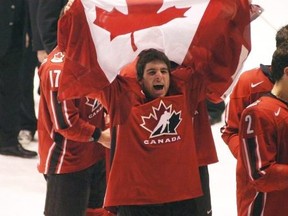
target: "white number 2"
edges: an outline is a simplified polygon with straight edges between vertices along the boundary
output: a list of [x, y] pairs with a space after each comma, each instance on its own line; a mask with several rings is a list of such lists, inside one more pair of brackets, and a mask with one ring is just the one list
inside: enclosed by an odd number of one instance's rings
[[245, 115], [245, 121], [248, 122], [247, 130], [247, 134], [255, 133], [253, 132], [255, 131], [251, 129], [252, 122], [252, 118], [251, 115], [247, 115], [246, 117]]
[[50, 70], [49, 72], [51, 87], [53, 87], [58, 88], [59, 86], [59, 79], [61, 71], [62, 70]]

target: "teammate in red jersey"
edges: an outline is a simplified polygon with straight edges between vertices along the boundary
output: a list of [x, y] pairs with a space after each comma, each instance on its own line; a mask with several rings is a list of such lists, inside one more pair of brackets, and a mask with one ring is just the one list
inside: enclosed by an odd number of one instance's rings
[[[270, 72], [270, 66], [260, 65], [260, 67], [245, 72], [241, 75], [232, 92], [228, 103], [225, 112], [225, 120], [226, 124], [221, 130], [222, 134], [222, 138], [229, 148], [231, 152], [236, 159], [238, 158], [239, 148], [239, 128], [240, 118], [243, 111], [247, 106], [254, 102], [262, 96], [270, 92], [273, 86], [272, 78]], [[281, 43], [288, 41], [288, 24], [279, 30], [276, 35], [276, 44], [277, 48]], [[241, 193], [241, 188], [238, 190], [237, 188], [237, 198]], [[237, 199], [237, 204], [241, 201]], [[236, 205], [239, 206], [239, 204]]]
[[266, 216], [287, 215], [288, 207], [282, 201], [288, 198], [288, 141], [287, 137], [288, 131], [288, 43], [282, 43], [273, 54], [271, 67], [272, 69], [272, 77], [275, 82], [270, 94], [263, 96], [244, 110], [241, 117], [239, 134], [240, 138], [240, 144], [237, 168], [237, 173], [238, 207], [238, 216], [257, 215]]
[[106, 185], [105, 158], [105, 149], [99, 142], [109, 146], [110, 139], [108, 130], [102, 132], [107, 126], [104, 119], [105, 111], [102, 105], [97, 99], [86, 97], [72, 100], [58, 101], [57, 97], [59, 78], [62, 71], [64, 59], [64, 54], [56, 47], [40, 67], [39, 71], [41, 95], [40, 99], [38, 128], [39, 138], [39, 149], [40, 161], [38, 165], [38, 170], [45, 175], [47, 182], [47, 188], [45, 208], [45, 215], [49, 216], [60, 215], [62, 216], [81, 215], [97, 216], [109, 214], [102, 208]]
[[[222, 138], [229, 148], [235, 158], [237, 158], [239, 143], [239, 138], [238, 134], [239, 130], [239, 123], [242, 111], [246, 107], [271, 90], [273, 85], [273, 82], [270, 76], [270, 66], [260, 65], [260, 67], [245, 72], [241, 75], [230, 96], [230, 99], [227, 105], [225, 112], [225, 120], [226, 124], [221, 130], [222, 134]], [[288, 24], [279, 30], [276, 35], [276, 46], [278, 46], [285, 41], [288, 41]]]
[[239, 145], [239, 138], [238, 134], [239, 130], [239, 123], [242, 111], [249, 105], [259, 98], [263, 95], [267, 93], [272, 89], [273, 83], [270, 77], [270, 66], [266, 66], [261, 64], [259, 68], [255, 68], [245, 72], [241, 75], [230, 96], [230, 98], [225, 111], [225, 117], [226, 125], [222, 129], [222, 137], [224, 141], [228, 146], [231, 152], [235, 158], [237, 158]]

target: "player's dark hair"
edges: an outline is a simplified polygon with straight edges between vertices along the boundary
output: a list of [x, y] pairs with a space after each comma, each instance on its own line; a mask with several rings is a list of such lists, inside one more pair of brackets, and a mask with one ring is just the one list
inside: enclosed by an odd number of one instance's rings
[[288, 42], [284, 42], [286, 43], [282, 43], [274, 52], [272, 59], [271, 68], [272, 68], [271, 75], [273, 80], [275, 81], [279, 81], [283, 76], [285, 67], [288, 67]]
[[275, 39], [276, 39], [276, 47], [278, 47], [284, 42], [288, 42], [288, 25], [284, 26], [277, 31]]
[[169, 73], [171, 72], [171, 67], [170, 62], [167, 56], [162, 52], [156, 49], [150, 48], [152, 49], [147, 49], [142, 51], [138, 56], [139, 57], [136, 65], [137, 75], [137, 79], [138, 81], [143, 79], [144, 70], [147, 63], [157, 60], [164, 62], [167, 66]]

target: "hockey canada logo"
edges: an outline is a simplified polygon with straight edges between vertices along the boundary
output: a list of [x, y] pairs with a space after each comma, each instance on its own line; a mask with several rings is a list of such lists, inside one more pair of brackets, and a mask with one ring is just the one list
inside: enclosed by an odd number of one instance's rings
[[102, 104], [96, 99], [93, 99], [86, 97], [86, 102], [85, 104], [90, 107], [91, 107], [91, 114], [89, 115], [89, 119], [93, 118], [96, 114], [97, 116], [97, 113], [101, 111], [103, 108]]
[[152, 114], [151, 112], [149, 116], [142, 116], [142, 124], [140, 124], [141, 127], [150, 132], [150, 137], [148, 138], [155, 138], [164, 135], [169, 135], [174, 136], [176, 140], [176, 136], [178, 135], [177, 130], [177, 128], [182, 120], [181, 117], [181, 111], [176, 111], [172, 109], [172, 105], [166, 106], [163, 101], [160, 101], [159, 106], [157, 107], [152, 107]]

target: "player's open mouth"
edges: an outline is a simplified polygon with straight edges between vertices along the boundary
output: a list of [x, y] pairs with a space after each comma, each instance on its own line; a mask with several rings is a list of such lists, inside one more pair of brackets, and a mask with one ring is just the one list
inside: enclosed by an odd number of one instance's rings
[[162, 90], [164, 87], [164, 85], [155, 85], [153, 86], [155, 90]]

